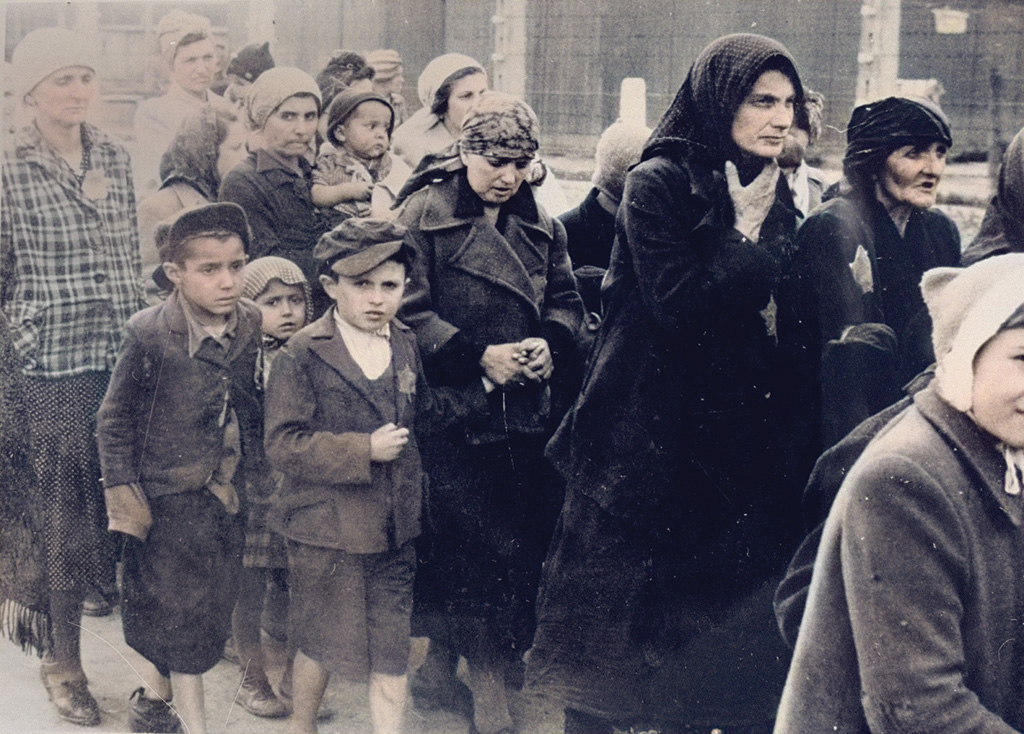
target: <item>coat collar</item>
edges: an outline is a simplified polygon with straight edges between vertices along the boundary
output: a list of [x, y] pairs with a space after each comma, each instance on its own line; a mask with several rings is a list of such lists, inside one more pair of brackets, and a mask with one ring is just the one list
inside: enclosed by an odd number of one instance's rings
[[410, 228], [439, 233], [460, 228], [469, 228], [462, 241], [446, 264], [511, 292], [539, 318], [543, 292], [540, 283], [535, 283], [530, 274], [538, 271], [549, 257], [548, 248], [541, 248], [536, 244], [552, 241], [553, 221], [532, 201], [532, 192], [523, 189], [502, 208], [498, 224], [500, 231], [485, 219], [481, 200], [470, 188], [463, 172], [429, 187], [421, 194], [426, 197], [419, 223]]
[[970, 417], [947, 404], [938, 394], [933, 384], [914, 395], [914, 404], [921, 413], [936, 429], [957, 454], [961, 462], [977, 475], [979, 480], [976, 484], [977, 490], [997, 505], [1016, 527], [1020, 527], [1024, 518], [1024, 510], [1021, 497], [1007, 494], [1004, 490], [1006, 463], [997, 448], [997, 440], [975, 424]]
[[[92, 209], [96, 210], [96, 203], [83, 196], [81, 187], [70, 168], [45, 140], [34, 122], [20, 129], [15, 138], [14, 145], [15, 154], [29, 164], [38, 166], [82, 203]], [[81, 130], [83, 145], [89, 147], [92, 168], [102, 170], [102, 161], [110, 156], [111, 140], [96, 127], [88, 123], [82, 123]]]
[[[364, 401], [375, 408], [381, 420], [391, 420], [390, 414], [391, 406], [382, 404], [375, 394], [367, 390], [368, 381], [348, 351], [334, 320], [335, 307], [331, 306], [326, 313], [307, 327], [310, 351], [332, 369], [362, 397]], [[415, 375], [415, 356], [410, 339], [395, 336], [409, 332], [408, 327], [393, 319], [391, 344], [393, 376], [398, 386], [410, 372]], [[407, 425], [411, 422], [410, 401], [400, 399], [396, 388], [396, 398], [399, 408], [399, 425]], [[411, 389], [415, 391], [414, 384]]]
[[[209, 340], [204, 339], [194, 353], [193, 358], [217, 364], [229, 363], [243, 353], [249, 343], [255, 341], [260, 318], [246, 319], [241, 317], [244, 312], [257, 309], [251, 302], [240, 300], [236, 308], [236, 321], [233, 338], [229, 340], [228, 351], [208, 347]], [[185, 350], [189, 350], [189, 323], [181, 302], [179, 293], [175, 290], [162, 305], [162, 315], [168, 331], [184, 339]]]

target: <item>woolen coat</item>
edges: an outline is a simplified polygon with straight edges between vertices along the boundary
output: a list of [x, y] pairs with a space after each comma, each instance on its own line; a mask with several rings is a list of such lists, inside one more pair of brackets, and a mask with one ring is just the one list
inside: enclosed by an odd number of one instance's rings
[[[545, 337], [552, 351], [555, 365], [554, 388], [575, 357], [574, 341], [583, 317], [582, 303], [571, 272], [564, 227], [535, 204], [531, 190], [525, 184], [503, 208], [497, 227], [485, 220], [482, 200], [470, 188], [464, 170], [425, 188], [410, 197], [399, 219], [409, 229], [407, 240], [417, 252], [399, 317], [415, 331], [429, 379], [454, 386], [479, 383], [483, 373], [477, 362], [487, 345], [515, 342], [528, 337]], [[499, 399], [488, 421], [467, 428], [466, 440], [471, 443], [487, 443], [502, 440], [506, 432], [536, 435], [551, 431], [551, 394], [548, 386], [532, 384], [506, 392], [503, 410]]]
[[894, 419], [865, 450], [841, 488], [827, 520], [814, 569], [806, 609], [774, 730], [779, 734], [799, 732], [951, 734], [955, 732], [1009, 733], [1024, 730], [1024, 689], [1021, 684], [1024, 655], [1024, 547], [1021, 498], [1003, 490], [1006, 465], [994, 439], [964, 414], [947, 405], [931, 386], [914, 395], [914, 404]]
[[[334, 308], [292, 337], [276, 356], [266, 390], [266, 453], [273, 467], [284, 474], [283, 486], [270, 516], [271, 527], [287, 538], [305, 544], [364, 554], [393, 551], [419, 535], [423, 485], [423, 475], [415, 426], [418, 414], [431, 408], [449, 422], [466, 416], [455, 402], [435, 401], [424, 380], [414, 337], [408, 328], [394, 321], [391, 329], [393, 401], [374, 389], [349, 352], [335, 322]], [[387, 423], [410, 428], [409, 441], [394, 461], [385, 463], [371, 461], [370, 434]], [[483, 402], [481, 385], [476, 405], [481, 410]]]
[[771, 720], [786, 670], [787, 654], [774, 628], [769, 597], [799, 534], [799, 488], [784, 485], [772, 418], [776, 347], [772, 306], [774, 290], [794, 237], [796, 213], [784, 180], [755, 244], [732, 228], [733, 208], [723, 173], [670, 151], [639, 164], [629, 175], [617, 224], [617, 238], [604, 291], [605, 318], [579, 398], [548, 446], [548, 454], [567, 481], [567, 499], [546, 566], [527, 681], [560, 696], [572, 707], [614, 720], [644, 714], [696, 726], [762, 725]]

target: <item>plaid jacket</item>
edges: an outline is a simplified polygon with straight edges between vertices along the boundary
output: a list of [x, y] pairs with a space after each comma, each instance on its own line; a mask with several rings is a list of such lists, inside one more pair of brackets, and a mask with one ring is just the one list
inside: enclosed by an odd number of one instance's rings
[[23, 128], [15, 137], [10, 148], [4, 152], [2, 168], [2, 208], [0, 212], [0, 306], [9, 319], [15, 346], [22, 358], [26, 375], [53, 378], [112, 369], [119, 349], [123, 327], [131, 315], [143, 306], [139, 284], [139, 245], [135, 199], [128, 153], [119, 142], [87, 123], [82, 133], [90, 149], [91, 174], [80, 184], [65, 161], [46, 144], [34, 124]]

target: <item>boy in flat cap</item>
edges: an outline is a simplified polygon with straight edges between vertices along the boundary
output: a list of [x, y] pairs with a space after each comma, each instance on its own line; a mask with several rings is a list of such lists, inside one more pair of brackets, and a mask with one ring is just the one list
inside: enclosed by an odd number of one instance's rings
[[476, 394], [430, 391], [425, 384], [414, 334], [394, 318], [401, 302], [412, 251], [403, 241], [405, 228], [389, 220], [348, 219], [321, 237], [314, 251], [321, 284], [334, 303], [325, 315], [292, 337], [276, 356], [266, 394], [266, 450], [272, 465], [285, 475], [279, 501], [271, 515], [271, 526], [287, 539], [290, 568], [291, 618], [297, 652], [294, 664], [292, 734], [316, 732], [316, 716], [330, 672], [369, 682], [369, 704], [374, 733], [401, 732], [405, 699], [416, 538], [419, 534], [423, 474], [413, 425], [428, 415], [440, 425], [451, 426], [484, 409], [486, 399], [482, 383]]
[[240, 300], [250, 230], [243, 210], [233, 203], [219, 203], [183, 210], [160, 236], [162, 264], [153, 277], [174, 288], [166, 302], [135, 314], [127, 325], [124, 343], [98, 416], [98, 440], [110, 530], [125, 533], [123, 604], [124, 640], [149, 662], [140, 672], [147, 686], [133, 693], [129, 717], [129, 731], [177, 732], [179, 715], [190, 734], [206, 733], [202, 675], [219, 661], [228, 632], [239, 583], [244, 530], [237, 487], [244, 487], [245, 458], [261, 436], [262, 418], [256, 384], [261, 317], [256, 305]]

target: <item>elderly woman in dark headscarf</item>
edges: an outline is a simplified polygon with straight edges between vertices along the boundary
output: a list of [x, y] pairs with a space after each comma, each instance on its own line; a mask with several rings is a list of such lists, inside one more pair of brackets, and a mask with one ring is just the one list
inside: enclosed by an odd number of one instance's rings
[[820, 452], [834, 444], [863, 420], [901, 398], [901, 387], [933, 361], [928, 317], [918, 285], [925, 270], [960, 263], [960, 237], [954, 222], [932, 208], [952, 140], [948, 123], [940, 109], [928, 101], [893, 97], [856, 107], [851, 118], [840, 195], [817, 209], [800, 228], [794, 267], [779, 304], [779, 332], [784, 351], [791, 359], [785, 390], [797, 410], [791, 410], [793, 446], [800, 442], [797, 475], [804, 476]]
[[531, 187], [523, 184], [538, 146], [538, 120], [527, 104], [507, 95], [487, 92], [465, 119], [454, 155], [440, 159], [406, 186], [412, 192], [399, 219], [409, 228], [408, 241], [417, 251], [400, 316], [416, 333], [428, 378], [432, 383], [460, 388], [468, 394], [487, 392], [486, 416], [457, 432], [421, 439], [422, 456], [431, 482], [424, 515], [429, 518], [415, 584], [414, 632], [443, 641], [468, 660], [474, 707], [473, 732], [495, 734], [512, 726], [506, 698], [506, 674], [516, 666], [531, 640], [535, 589], [559, 502], [542, 451], [553, 426], [554, 406], [564, 401], [565, 375], [572, 373], [574, 342], [584, 311], [571, 273], [564, 228], [535, 203]]
[[979, 233], [963, 254], [963, 265], [967, 266], [987, 257], [1016, 252], [1024, 252], [1024, 127], [1015, 136], [1004, 154], [999, 175], [997, 194], [993, 198], [985, 214]]
[[580, 396], [549, 445], [548, 454], [567, 481], [566, 498], [545, 568], [538, 607], [538, 627], [527, 668], [528, 683], [565, 701], [567, 733], [610, 734], [613, 726], [656, 725], [662, 731], [690, 731], [689, 726], [739, 731], [769, 728], [787, 667], [769, 607], [771, 591], [791, 549], [798, 492], [786, 492], [780, 479], [772, 414], [776, 352], [773, 294], [792, 250], [798, 213], [774, 159], [781, 151], [803, 91], [793, 58], [780, 43], [761, 36], [739, 33], [716, 40], [699, 55], [672, 104], [649, 139], [641, 161], [628, 175], [617, 222], [617, 236], [603, 292], [605, 317]]

